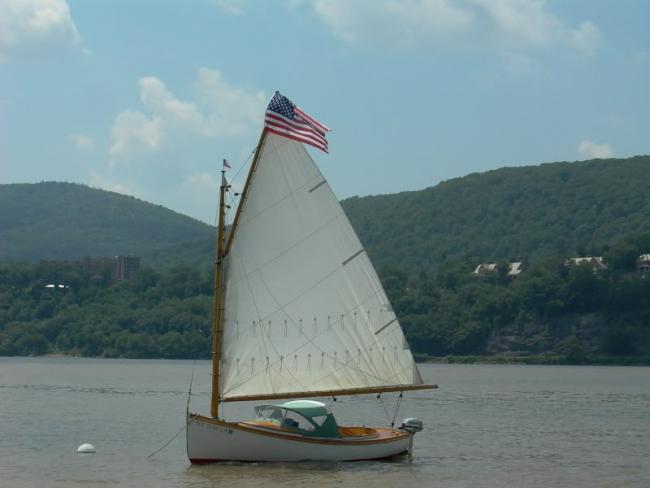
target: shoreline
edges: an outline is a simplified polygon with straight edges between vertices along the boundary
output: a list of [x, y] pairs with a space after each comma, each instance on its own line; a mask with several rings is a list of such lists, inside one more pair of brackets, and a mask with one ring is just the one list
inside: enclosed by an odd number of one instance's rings
[[650, 366], [650, 356], [609, 356], [587, 355], [579, 357], [573, 357], [562, 355], [452, 355], [440, 357], [422, 355], [418, 354], [416, 360], [419, 363], [430, 364], [455, 364], [518, 365], [565, 365], [588, 366]]
[[[463, 355], [433, 356], [415, 353], [415, 359], [417, 364], [459, 364], [488, 365], [561, 365], [584, 366], [650, 366], [650, 356], [608, 356], [586, 355], [582, 357], [569, 357], [561, 355]], [[30, 356], [0, 356], [0, 358], [62, 359], [99, 359], [151, 361], [167, 360], [172, 361], [210, 361], [210, 358], [175, 358], [153, 357], [147, 358], [125, 357], [86, 356], [55, 353]]]

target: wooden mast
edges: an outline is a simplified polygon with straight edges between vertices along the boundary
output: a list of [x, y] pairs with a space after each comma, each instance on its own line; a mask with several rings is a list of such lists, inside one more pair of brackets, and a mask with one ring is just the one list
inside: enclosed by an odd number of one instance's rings
[[211, 416], [218, 419], [218, 414], [219, 404], [221, 400], [219, 387], [220, 379], [221, 345], [223, 305], [223, 263], [225, 239], [225, 214], [226, 207], [225, 196], [228, 190], [229, 186], [225, 177], [225, 170], [222, 170], [222, 182], [220, 188], [219, 211], [216, 251], [216, 264], [214, 284], [214, 291], [215, 295], [213, 316], [212, 333], [212, 379], [211, 402]]
[[225, 196], [229, 187], [225, 178], [225, 171], [222, 170], [222, 183], [220, 187], [219, 217], [217, 241], [216, 264], [214, 284], [214, 291], [215, 295], [212, 330], [212, 371], [211, 414], [212, 418], [218, 418], [219, 404], [222, 400], [220, 393], [220, 366], [222, 354], [222, 349], [223, 289], [223, 261], [232, 244], [233, 238], [238, 225], [245, 200], [248, 193], [252, 178], [258, 163], [260, 153], [266, 138], [266, 130], [263, 130], [254, 155], [240, 199], [234, 219], [230, 229], [227, 242], [225, 236]]

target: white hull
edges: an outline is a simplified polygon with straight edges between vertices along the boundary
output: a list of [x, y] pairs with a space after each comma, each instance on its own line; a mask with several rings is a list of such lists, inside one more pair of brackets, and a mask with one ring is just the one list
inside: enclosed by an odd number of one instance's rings
[[316, 461], [352, 461], [387, 458], [408, 452], [414, 435], [399, 430], [383, 429], [382, 434], [377, 439], [367, 440], [359, 440], [310, 438], [264, 431], [235, 423], [231, 423], [190, 414], [187, 425], [187, 452], [189, 460], [194, 464], [198, 464], [222, 461], [240, 461], [249, 462], [262, 461], [279, 462]]

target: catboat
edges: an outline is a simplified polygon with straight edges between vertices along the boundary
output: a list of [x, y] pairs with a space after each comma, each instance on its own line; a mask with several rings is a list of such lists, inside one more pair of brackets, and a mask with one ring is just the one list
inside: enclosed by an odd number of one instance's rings
[[[373, 266], [331, 188], [304, 147], [303, 142], [327, 151], [326, 127], [295, 106], [290, 100], [276, 92], [267, 108], [265, 126], [258, 142], [232, 224], [226, 232], [226, 199], [231, 188], [223, 170], [220, 189], [212, 341], [212, 388], [210, 416], [187, 412], [186, 442], [188, 459], [194, 464], [228, 461], [351, 461], [387, 458], [412, 451], [414, 433], [422, 430], [421, 420], [405, 419], [400, 427], [339, 426], [330, 408], [322, 402], [307, 399], [348, 395], [376, 394], [435, 388], [424, 384], [399, 324]], [[279, 404], [261, 404], [255, 408], [256, 419], [231, 422], [218, 416], [221, 402], [263, 401], [290, 400]]]

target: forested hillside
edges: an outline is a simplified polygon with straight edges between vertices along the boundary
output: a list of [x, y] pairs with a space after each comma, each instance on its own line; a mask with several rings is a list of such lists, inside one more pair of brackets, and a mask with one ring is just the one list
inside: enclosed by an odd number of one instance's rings
[[[625, 159], [598, 160], [501, 169], [450, 180], [423, 190], [386, 195], [348, 198], [341, 203], [377, 268], [396, 266], [410, 274], [422, 268], [429, 269], [448, 259], [482, 260], [525, 259], [582, 254], [598, 254], [627, 234], [650, 231], [650, 155]], [[36, 261], [42, 259], [78, 259], [84, 256], [135, 254], [144, 257], [143, 263], [159, 267], [172, 264], [211, 265], [214, 253], [214, 228], [164, 208], [123, 195], [68, 183], [29, 184], [0, 185], [0, 261]]]
[[[210, 241], [214, 230], [208, 225], [160, 206], [151, 204], [126, 195], [100, 190], [77, 184], [47, 182], [36, 184], [18, 184], [0, 185], [0, 261], [36, 261], [41, 259], [78, 260], [86, 256], [111, 256], [121, 254], [132, 254], [143, 256], [182, 242], [201, 240]], [[178, 252], [182, 257], [182, 247]]]
[[446, 181], [434, 187], [418, 191], [343, 200], [344, 208], [376, 266], [396, 266], [410, 273], [423, 267], [428, 268], [447, 259], [478, 259], [482, 260], [527, 259], [533, 260], [543, 257], [599, 253], [628, 233], [650, 231], [650, 155], [625, 159], [596, 160], [570, 163], [555, 163], [529, 167], [505, 168]]
[[[650, 156], [625, 159], [599, 160], [502, 169], [455, 179], [421, 191], [347, 199], [342, 203], [378, 271], [414, 351], [426, 355], [541, 355], [572, 363], [624, 357], [639, 363], [650, 362], [650, 276], [634, 270], [638, 255], [650, 253]], [[0, 355], [58, 353], [126, 357], [205, 357], [209, 352], [214, 228], [163, 208], [122, 195], [64, 183], [44, 183], [35, 185], [0, 185], [0, 262], [0, 300]], [[94, 281], [79, 267], [69, 264], [16, 263], [44, 259], [69, 259], [116, 254], [143, 255], [143, 269], [132, 280], [116, 284]], [[565, 266], [567, 256], [603, 255], [608, 268], [601, 272]], [[498, 271], [480, 278], [471, 273], [477, 264], [488, 261], [499, 262]], [[508, 279], [505, 260], [523, 260], [523, 273]], [[64, 283], [68, 288], [45, 289], [45, 283]]]

